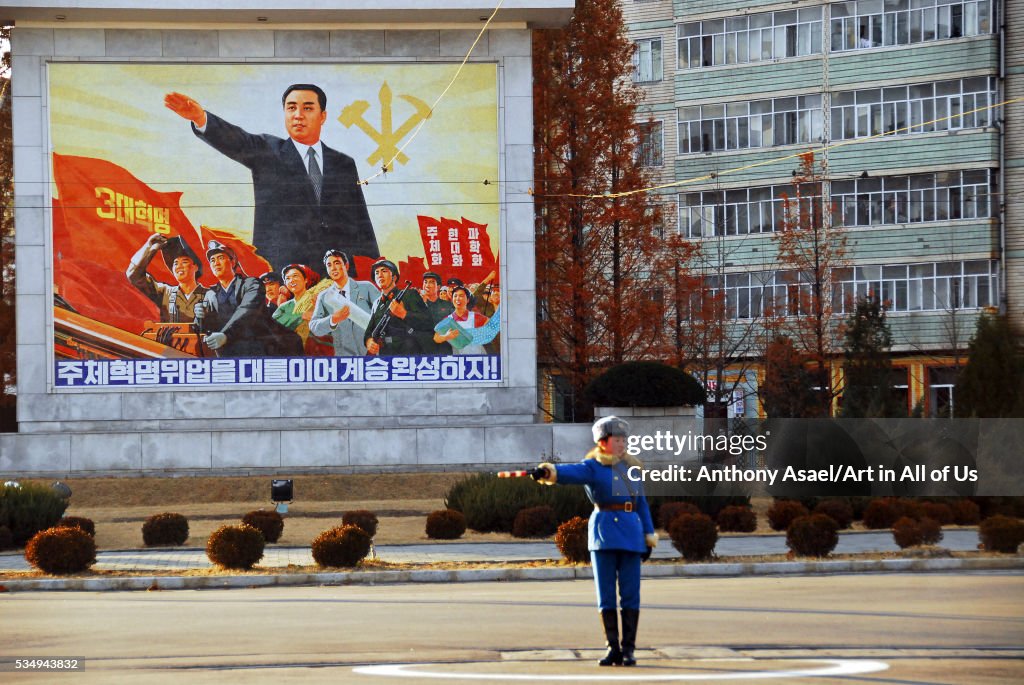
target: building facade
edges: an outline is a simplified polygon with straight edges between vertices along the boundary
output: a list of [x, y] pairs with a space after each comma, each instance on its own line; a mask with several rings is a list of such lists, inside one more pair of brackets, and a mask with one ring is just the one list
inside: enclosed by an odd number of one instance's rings
[[[505, 461], [516, 463], [559, 450], [550, 426], [534, 425], [537, 403], [532, 172], [531, 29], [564, 24], [572, 14], [572, 0], [506, 1], [480, 36], [495, 7], [487, 3], [313, 3], [299, 11], [289, 3], [239, 2], [222, 7], [200, 2], [143, 0], [120, 7], [84, 0], [61, 4], [34, 0], [0, 6], [0, 18], [12, 24], [17, 293], [18, 433], [0, 435], [0, 471], [7, 474], [198, 473], [461, 468]], [[502, 361], [493, 379], [445, 382], [443, 369], [464, 366], [464, 360], [407, 356], [406, 371], [436, 366], [442, 376], [339, 375], [340, 364], [369, 370], [371, 357], [205, 358], [176, 331], [160, 332], [168, 319], [114, 316], [139, 294], [125, 276], [128, 258], [154, 234], [180, 238], [203, 265], [209, 238], [232, 244], [240, 260], [251, 225], [257, 175], [195, 137], [203, 133], [165, 107], [165, 92], [178, 91], [257, 133], [281, 136], [284, 86], [318, 81], [328, 83], [324, 146], [344, 147], [369, 182], [363, 189], [379, 240], [398, 230], [384, 211], [419, 204], [418, 187], [452, 205], [435, 213], [410, 209], [401, 224], [411, 239], [381, 252], [397, 262], [417, 253], [430, 263], [437, 226], [416, 227], [417, 215], [474, 218], [462, 190], [493, 195], [473, 206], [492, 215], [489, 228], [502, 294], [500, 351], [478, 357]], [[460, 143], [473, 121], [487, 124], [487, 175], [472, 164], [485, 153]], [[234, 205], [244, 210], [243, 220], [225, 234], [211, 212]], [[373, 156], [373, 147], [405, 145], [416, 122], [424, 122], [417, 145], [405, 148], [409, 168], [395, 149]], [[204, 188], [250, 193], [240, 200], [187, 198]], [[449, 112], [430, 108], [450, 80]], [[431, 170], [409, 171], [428, 155], [446, 155]], [[236, 183], [213, 177], [216, 168], [243, 175]], [[320, 177], [326, 194], [332, 161], [325, 155]], [[119, 261], [97, 270], [100, 256], [116, 253]], [[389, 190], [391, 200], [373, 201], [374, 186]], [[151, 275], [171, 263], [147, 257]], [[315, 181], [292, 192], [313, 197]], [[394, 173], [377, 173], [393, 154]], [[307, 260], [319, 271], [324, 249]], [[248, 118], [267, 112], [265, 123]]]
[[[770, 0], [622, 0], [628, 30], [637, 45], [634, 80], [648, 93], [641, 115], [647, 118], [644, 160], [669, 186], [657, 196], [682, 234], [701, 243], [720, 275], [711, 285], [725, 291], [728, 315], [737, 327], [754, 326], [774, 292], [784, 296], [794, 276], [780, 266], [772, 234], [781, 228], [784, 197], [793, 197], [798, 153], [814, 149], [823, 205], [846, 235], [846, 261], [836, 272], [835, 316], [844, 318], [854, 298], [870, 294], [885, 301], [894, 338], [895, 389], [906, 397], [908, 413], [918, 405], [926, 415], [942, 415], [950, 410], [955, 365], [962, 360], [978, 314], [987, 308], [1007, 312], [1019, 331], [1024, 325], [1024, 305], [1020, 302], [1024, 265], [1021, 206], [1024, 102], [1012, 102], [1022, 95], [1024, 15], [1010, 3], [997, 0], [871, 0], [774, 2]], [[737, 413], [754, 414], [759, 370], [733, 367]]]

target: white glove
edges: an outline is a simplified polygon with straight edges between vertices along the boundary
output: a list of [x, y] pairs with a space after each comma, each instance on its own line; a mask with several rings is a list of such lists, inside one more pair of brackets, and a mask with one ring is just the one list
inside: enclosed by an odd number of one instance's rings
[[227, 343], [227, 336], [220, 332], [216, 332], [205, 335], [205, 339], [206, 345], [212, 350], [219, 349]]

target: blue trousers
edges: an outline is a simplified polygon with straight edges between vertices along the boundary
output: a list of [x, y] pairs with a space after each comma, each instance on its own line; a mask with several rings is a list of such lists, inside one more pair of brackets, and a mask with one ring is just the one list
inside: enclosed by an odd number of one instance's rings
[[591, 550], [592, 565], [597, 593], [599, 610], [616, 610], [616, 582], [619, 590], [619, 604], [622, 609], [640, 609], [641, 553], [622, 550]]

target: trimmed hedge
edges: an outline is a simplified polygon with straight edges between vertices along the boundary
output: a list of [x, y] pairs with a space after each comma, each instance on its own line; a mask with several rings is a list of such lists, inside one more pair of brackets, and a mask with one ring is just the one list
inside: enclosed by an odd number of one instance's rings
[[262, 533], [256, 528], [244, 523], [240, 525], [225, 525], [213, 532], [207, 542], [206, 553], [211, 562], [223, 568], [249, 570], [264, 556], [265, 540]]
[[953, 522], [957, 525], [977, 525], [981, 519], [981, 512], [979, 507], [976, 503], [969, 499], [959, 499], [952, 502], [951, 507], [953, 518]]
[[427, 516], [425, 533], [429, 539], [457, 539], [465, 533], [467, 526], [465, 516], [460, 512], [452, 509], [436, 510]]
[[373, 512], [366, 510], [354, 510], [345, 513], [342, 518], [342, 526], [354, 525], [363, 530], [372, 539], [377, 532], [379, 521], [377, 517]]
[[786, 500], [776, 500], [767, 512], [767, 516], [770, 527], [776, 531], [788, 530], [791, 523], [798, 518], [809, 515], [808, 509], [802, 503], [792, 500]]
[[718, 539], [718, 532], [714, 521], [708, 516], [704, 514], [682, 514], [673, 520], [669, 527], [668, 532], [674, 546], [687, 561], [699, 561], [711, 558]]
[[982, 521], [979, 527], [979, 537], [986, 550], [1007, 553], [1015, 553], [1020, 545], [1024, 542], [1024, 522], [1019, 519], [997, 514]]
[[249, 512], [243, 516], [242, 522], [259, 530], [263, 535], [266, 543], [277, 543], [283, 532], [284, 524], [284, 520], [280, 513], [274, 510], [255, 510]]
[[71, 516], [65, 516], [57, 523], [55, 527], [72, 527], [77, 528], [85, 532], [95, 538], [95, 523], [90, 519], [85, 517]]
[[723, 532], [742, 532], [747, 533], [756, 531], [757, 525], [757, 517], [755, 512], [750, 507], [732, 506], [728, 506], [718, 513], [716, 520], [719, 530]]
[[584, 563], [590, 559], [590, 553], [588, 549], [588, 520], [581, 517], [575, 517], [559, 525], [555, 535], [555, 542], [563, 557], [568, 561], [574, 563]]
[[786, 531], [786, 544], [793, 553], [799, 556], [824, 557], [833, 551], [838, 542], [838, 524], [830, 517], [823, 514], [810, 514], [793, 519]]
[[149, 547], [156, 546], [181, 546], [187, 541], [189, 534], [189, 525], [185, 516], [175, 513], [166, 512], [148, 517], [142, 527], [142, 533], [145, 546]]
[[85, 531], [76, 527], [54, 527], [37, 533], [26, 543], [25, 558], [32, 566], [46, 573], [57, 575], [83, 572], [96, 562], [96, 546], [94, 538]]
[[0, 486], [0, 526], [5, 526], [11, 531], [15, 547], [21, 547], [40, 531], [54, 527], [60, 520], [69, 505], [68, 499], [62, 497], [49, 486], [33, 483], [25, 483], [18, 486]]
[[589, 383], [584, 390], [585, 397], [596, 405], [640, 407], [692, 406], [703, 404], [706, 399], [706, 393], [702, 385], [693, 377], [677, 368], [657, 362], [639, 361], [622, 363], [612, 367]]
[[540, 505], [540, 506], [523, 509], [518, 512], [513, 522], [512, 535], [518, 538], [543, 538], [551, 536], [556, 532], [559, 525], [553, 508], [548, 505]]
[[697, 514], [702, 513], [696, 505], [689, 502], [676, 501], [662, 504], [658, 509], [658, 518], [659, 526], [667, 531], [671, 523], [679, 516], [683, 514]]
[[315, 561], [320, 567], [353, 567], [366, 557], [370, 550], [372, 542], [371, 536], [361, 527], [350, 524], [336, 527], [322, 532], [311, 542], [312, 554]]
[[871, 501], [865, 510], [863, 518], [863, 522], [866, 528], [876, 530], [891, 528], [899, 518], [906, 517], [916, 520], [917, 516], [904, 504], [899, 502], [894, 498], [879, 498]]
[[851, 526], [854, 516], [853, 508], [848, 500], [837, 498], [831, 498], [820, 501], [813, 509], [813, 513], [826, 515], [833, 519], [840, 530], [847, 529]]

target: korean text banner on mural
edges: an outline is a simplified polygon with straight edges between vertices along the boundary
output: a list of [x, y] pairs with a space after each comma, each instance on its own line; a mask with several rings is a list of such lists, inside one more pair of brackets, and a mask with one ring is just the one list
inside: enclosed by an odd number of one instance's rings
[[468, 64], [435, 110], [430, 107], [454, 76], [457, 65], [427, 64], [192, 64], [188, 65], [50, 64], [49, 72], [52, 167], [55, 386], [70, 388], [412, 382], [475, 383], [501, 380], [497, 70], [494, 64]]

